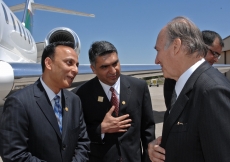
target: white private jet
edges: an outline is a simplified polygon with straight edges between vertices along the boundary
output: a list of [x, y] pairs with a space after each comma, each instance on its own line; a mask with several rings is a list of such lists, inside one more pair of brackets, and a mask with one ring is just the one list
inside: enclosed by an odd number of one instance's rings
[[[33, 10], [37, 9], [61, 13], [78, 15], [83, 16], [94, 17], [94, 15], [90, 14], [58, 8], [37, 4], [32, 0], [26, 0], [26, 3], [17, 5], [15, 6], [9, 7], [1, 0], [0, 1], [0, 69], [0, 108], [3, 104], [7, 96], [15, 91], [35, 82], [42, 73], [41, 66], [39, 62], [40, 57], [45, 45], [47, 45], [50, 43], [58, 41], [70, 41], [74, 43], [76, 48], [74, 49], [80, 53], [80, 40], [75, 32], [68, 28], [62, 27], [56, 28], [50, 31], [46, 37], [44, 43], [36, 44], [31, 34], [32, 24]], [[129, 75], [140, 78], [151, 76], [157, 76], [162, 75], [161, 67], [158, 65], [121, 65], [122, 74]], [[79, 74], [75, 78], [72, 86], [75, 86], [94, 77], [89, 65], [79, 65]], [[20, 22], [13, 12], [17, 12], [23, 10], [24, 8], [24, 14], [22, 23]], [[214, 65], [223, 73], [230, 69], [230, 65]]]

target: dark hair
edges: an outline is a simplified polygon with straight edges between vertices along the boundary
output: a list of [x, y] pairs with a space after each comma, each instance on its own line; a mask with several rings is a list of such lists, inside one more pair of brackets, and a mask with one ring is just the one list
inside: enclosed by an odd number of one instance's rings
[[90, 48], [88, 53], [89, 55], [89, 60], [92, 66], [93, 65], [95, 66], [96, 57], [101, 56], [115, 52], [118, 54], [117, 50], [114, 45], [109, 42], [105, 41], [97, 41], [93, 43]]
[[203, 39], [206, 45], [211, 46], [212, 46], [213, 43], [216, 38], [218, 38], [219, 39], [219, 43], [221, 47], [224, 47], [224, 43], [220, 35], [217, 33], [213, 31], [207, 30], [206, 30], [202, 31], [202, 33]]
[[185, 17], [177, 17], [172, 20], [172, 21], [168, 23], [166, 27], [167, 33], [168, 41], [165, 46], [169, 46], [176, 38], [179, 38], [181, 41], [183, 46], [187, 53], [188, 54], [192, 54], [196, 52], [197, 52], [197, 56], [201, 56], [204, 57], [207, 52], [207, 48], [204, 42], [203, 41], [202, 35], [199, 29], [192, 21]]
[[54, 59], [55, 49], [57, 46], [61, 45], [70, 47], [74, 49], [74, 45], [73, 43], [68, 41], [69, 42], [65, 42], [61, 41], [63, 42], [55, 42], [51, 43], [45, 47], [43, 52], [41, 60], [42, 72], [44, 72], [45, 68], [45, 60], [47, 57], [51, 57], [49, 58]]

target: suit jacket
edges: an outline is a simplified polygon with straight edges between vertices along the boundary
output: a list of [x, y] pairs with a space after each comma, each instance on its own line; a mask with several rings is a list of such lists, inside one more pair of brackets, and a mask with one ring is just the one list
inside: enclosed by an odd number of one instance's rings
[[[176, 101], [172, 110], [165, 120], [163, 127], [163, 131], [161, 145], [166, 151], [166, 162], [218, 162], [229, 162], [230, 160], [230, 109], [230, 84], [226, 77], [216, 69], [210, 66], [208, 62], [205, 62], [199, 66], [190, 77], [186, 83]], [[167, 109], [166, 113], [168, 113]]]
[[163, 91], [164, 93], [165, 104], [167, 109], [170, 109], [171, 105], [171, 100], [173, 91], [175, 88], [176, 81], [172, 79], [166, 78], [165, 79], [164, 83], [164, 87]]
[[[80, 98], [82, 102], [83, 110], [89, 136], [91, 142], [90, 149], [91, 147], [90, 161], [105, 162], [111, 162], [118, 161], [120, 155], [123, 162], [127, 161], [132, 162], [150, 161], [147, 152], [148, 143], [155, 139], [155, 124], [154, 122], [150, 94], [146, 82], [138, 79], [122, 75], [120, 77], [120, 93], [119, 116], [129, 114], [132, 120], [131, 125], [127, 132], [123, 133], [106, 133], [104, 138], [102, 141], [101, 134], [101, 124], [106, 114], [112, 106], [103, 89], [97, 77], [94, 78], [83, 85], [72, 91], [81, 97]], [[98, 96], [103, 97], [103, 102], [98, 101]], [[143, 147], [143, 155], [142, 151], [141, 142]]]
[[[62, 90], [62, 105], [63, 111], [62, 126], [63, 130], [61, 135], [58, 125], [52, 106], [46, 93], [39, 79], [36, 83], [25, 88], [15, 93], [8, 97], [5, 103], [3, 113], [0, 122], [0, 154], [3, 160], [9, 162], [9, 161], [26, 162], [24, 161], [37, 162], [43, 161], [52, 162], [68, 162], [72, 161], [83, 162], [87, 161], [89, 149], [89, 141], [82, 112], [81, 103], [79, 97], [66, 90]], [[68, 112], [63, 108], [68, 107]]]

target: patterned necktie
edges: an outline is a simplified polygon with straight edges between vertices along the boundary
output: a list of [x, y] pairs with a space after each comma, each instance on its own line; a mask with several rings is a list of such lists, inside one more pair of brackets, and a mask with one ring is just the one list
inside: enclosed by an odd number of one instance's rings
[[171, 112], [174, 105], [176, 101], [177, 97], [177, 95], [175, 89], [174, 90], [172, 94], [171, 103], [170, 112]]
[[62, 132], [62, 108], [59, 101], [60, 101], [60, 98], [57, 94], [54, 98], [55, 103], [54, 106], [54, 112], [57, 119], [58, 124], [61, 134]]
[[114, 91], [114, 89], [112, 86], [110, 89], [111, 93], [112, 91], [111, 100], [110, 101], [113, 106], [115, 106], [115, 109], [114, 109], [116, 116], [118, 116], [119, 108], [119, 102], [116, 95]]

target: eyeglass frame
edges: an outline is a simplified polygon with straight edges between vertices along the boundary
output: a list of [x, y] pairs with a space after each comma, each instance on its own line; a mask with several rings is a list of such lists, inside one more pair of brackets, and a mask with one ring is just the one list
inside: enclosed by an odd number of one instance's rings
[[214, 51], [209, 48], [208, 48], [214, 57], [220, 59], [221, 58], [221, 54], [219, 54], [219, 53]]

